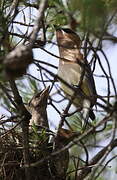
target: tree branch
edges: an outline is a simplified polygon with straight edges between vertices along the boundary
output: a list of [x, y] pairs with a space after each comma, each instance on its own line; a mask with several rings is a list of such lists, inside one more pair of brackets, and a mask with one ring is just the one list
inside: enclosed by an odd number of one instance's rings
[[25, 168], [25, 172], [26, 180], [30, 180], [29, 162], [29, 145], [28, 134], [29, 130], [28, 125], [29, 127], [29, 121], [31, 117], [31, 115], [27, 110], [24, 105], [21, 97], [18, 91], [17, 86], [16, 87], [15, 81], [11, 80], [10, 81], [9, 80], [10, 84], [14, 97], [14, 101], [15, 101], [17, 105], [17, 109], [19, 113], [21, 116], [22, 121], [21, 124], [23, 136], [22, 139], [23, 137], [23, 146], [24, 150], [23, 152], [24, 156], [23, 154], [24, 158], [24, 164], [25, 164], [28, 166]]

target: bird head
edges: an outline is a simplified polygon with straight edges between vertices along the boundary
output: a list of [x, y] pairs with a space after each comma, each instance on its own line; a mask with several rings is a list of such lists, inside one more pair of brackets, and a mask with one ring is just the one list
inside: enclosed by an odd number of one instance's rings
[[68, 49], [72, 48], [70, 49], [75, 48], [79, 48], [81, 46], [81, 42], [80, 38], [75, 32], [68, 28], [56, 28], [56, 33], [58, 45], [65, 48], [70, 48]]
[[39, 108], [42, 107], [40, 108], [45, 107], [47, 106], [47, 101], [49, 96], [49, 92], [50, 86], [49, 86], [43, 90], [35, 95], [33, 97], [30, 101], [29, 103], [29, 107], [32, 108]]

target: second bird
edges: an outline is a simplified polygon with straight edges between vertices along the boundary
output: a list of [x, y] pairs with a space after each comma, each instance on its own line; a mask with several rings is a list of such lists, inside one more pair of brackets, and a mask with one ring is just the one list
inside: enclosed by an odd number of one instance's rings
[[[87, 61], [88, 60], [84, 59], [82, 54], [80, 50], [81, 45], [81, 41], [79, 37], [75, 32], [70, 29], [64, 28], [60, 28], [56, 30], [57, 42], [59, 50], [60, 55], [58, 72], [58, 76], [62, 79], [68, 84], [61, 82], [61, 88], [64, 92], [65, 93], [67, 98], [73, 100], [73, 104], [78, 108], [80, 108], [83, 112], [83, 118], [87, 120], [89, 116], [93, 121], [95, 119], [95, 115], [93, 112], [92, 108], [96, 103], [96, 90], [94, 81], [90, 66]], [[66, 85], [69, 84], [73, 89]]]

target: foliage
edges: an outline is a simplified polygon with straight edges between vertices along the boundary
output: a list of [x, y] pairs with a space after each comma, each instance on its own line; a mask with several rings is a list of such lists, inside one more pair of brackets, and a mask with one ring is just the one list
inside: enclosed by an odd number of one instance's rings
[[[81, 180], [85, 178], [94, 180], [95, 179], [102, 180], [106, 178], [108, 172], [115, 173], [108, 170], [108, 165], [111, 161], [115, 162], [117, 157], [114, 153], [114, 148], [117, 147], [116, 131], [117, 125], [117, 96], [116, 83], [114, 82], [108, 57], [104, 48], [104, 42], [117, 43], [117, 38], [114, 33], [117, 23], [117, 0], [59, 0], [49, 0], [44, 7], [43, 12], [39, 9], [41, 2], [42, 4], [47, 0], [37, 1], [26, 0], [16, 1], [1, 0], [0, 7], [0, 98], [0, 105], [4, 110], [0, 119], [0, 162], [1, 166], [0, 171], [0, 178], [6, 180], [10, 177], [13, 179], [34, 179], [45, 180], [49, 179], [66, 180], [78, 179]], [[84, 122], [82, 118], [82, 114], [75, 111], [69, 111], [70, 103], [72, 102], [67, 101], [57, 82], [59, 78], [56, 74], [57, 67], [55, 66], [54, 61], [58, 61], [57, 53], [52, 51], [56, 47], [55, 34], [55, 27], [68, 27], [78, 33], [83, 41], [81, 48], [82, 53], [89, 63], [95, 76], [101, 80], [105, 79], [106, 92], [102, 95], [97, 95], [97, 101], [95, 110], [97, 117], [94, 122], [88, 121], [85, 128], [83, 128]], [[45, 122], [51, 124], [52, 119], [55, 123], [58, 116], [60, 122], [56, 132], [52, 132], [53, 127], [48, 125], [45, 128]], [[29, 125], [30, 118], [39, 118], [40, 122], [39, 127], [35, 124]], [[30, 103], [32, 97], [36, 97], [37, 105], [31, 111]], [[6, 67], [8, 56], [11, 63], [10, 69]], [[101, 74], [95, 74], [95, 70], [98, 65]], [[46, 114], [50, 108], [53, 113], [52, 117]], [[46, 54], [41, 60], [41, 52], [46, 52]], [[17, 76], [11, 74], [15, 68]], [[25, 51], [20, 51], [21, 47], [26, 47]], [[15, 51], [18, 46], [20, 55]], [[103, 63], [103, 58], [106, 63], [106, 69]], [[34, 64], [30, 66], [30, 72], [28, 68], [30, 63]], [[36, 109], [38, 117], [34, 115]], [[63, 124], [65, 124], [66, 129], [63, 128]], [[35, 55], [38, 50], [38, 56]], [[30, 62], [25, 64], [29, 59]], [[19, 67], [20, 73], [17, 72]], [[47, 60], [50, 55], [52, 57]], [[49, 90], [45, 89], [49, 86]], [[114, 166], [112, 162], [112, 170]], [[10, 53], [13, 53], [11, 58]], [[53, 61], [49, 59], [54, 58]], [[41, 18], [39, 20], [39, 14]]]

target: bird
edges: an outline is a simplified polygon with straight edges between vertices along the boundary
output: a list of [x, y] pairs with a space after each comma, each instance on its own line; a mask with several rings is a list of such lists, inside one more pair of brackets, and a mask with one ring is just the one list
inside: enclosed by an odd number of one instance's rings
[[32, 143], [32, 147], [36, 147], [46, 148], [48, 146], [49, 136], [49, 131], [50, 133], [49, 126], [47, 112], [47, 107], [49, 95], [49, 93], [50, 85], [42, 90], [36, 93], [31, 99], [28, 104], [28, 110], [31, 114], [32, 116], [29, 123], [29, 128], [30, 142]]
[[34, 95], [28, 104], [29, 110], [32, 116], [32, 118], [30, 120], [30, 125], [36, 124], [34, 125], [39, 126], [45, 127], [49, 129], [49, 127], [47, 115], [47, 102], [49, 95], [49, 89], [50, 87], [49, 86], [47, 87], [43, 90]]
[[[68, 99], [71, 100], [74, 105], [82, 111], [82, 114], [84, 119], [88, 119], [90, 117], [91, 121], [95, 119], [95, 115], [92, 109], [92, 107], [96, 104], [97, 98], [96, 99], [97, 94], [94, 80], [92, 71], [90, 66], [88, 62], [81, 52], [81, 40], [78, 34], [72, 30], [68, 28], [56, 28], [56, 33], [57, 43], [59, 51], [59, 56], [60, 56], [59, 60], [58, 73], [59, 79], [61, 86], [61, 88]], [[68, 84], [69, 85], [71, 86], [69, 88]], [[66, 82], [67, 84], [63, 83]]]

